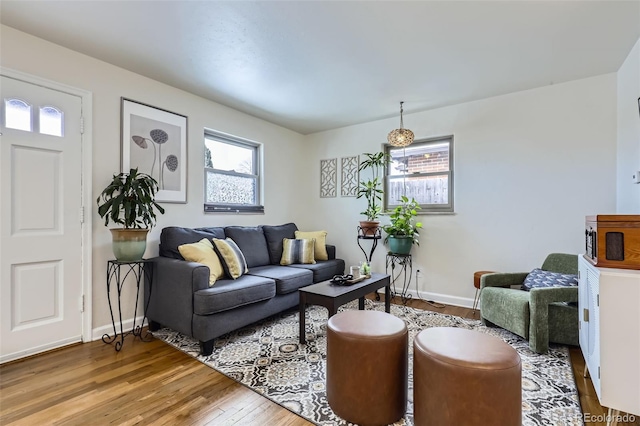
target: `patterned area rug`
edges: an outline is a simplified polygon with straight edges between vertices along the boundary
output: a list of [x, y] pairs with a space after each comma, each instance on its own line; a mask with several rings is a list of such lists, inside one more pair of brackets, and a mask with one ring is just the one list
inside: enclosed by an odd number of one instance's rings
[[[334, 414], [328, 404], [325, 392], [325, 369], [327, 309], [317, 306], [309, 306], [306, 312], [307, 344], [300, 345], [298, 339], [298, 311], [288, 311], [216, 339], [213, 355], [203, 357], [198, 355], [199, 346], [197, 341], [168, 329], [162, 329], [154, 333], [155, 337], [163, 340], [171, 345], [310, 421], [322, 426], [350, 424]], [[548, 354], [544, 355], [537, 354], [529, 349], [528, 342], [505, 330], [485, 327], [478, 321], [403, 306], [391, 305], [391, 313], [405, 321], [409, 331], [409, 342], [421, 330], [431, 327], [458, 327], [475, 330], [499, 337], [516, 349], [521, 357], [523, 374], [523, 425], [582, 425], [582, 415], [567, 347], [552, 345]], [[407, 415], [394, 425], [412, 425], [413, 404], [412, 399], [412, 344], [409, 344], [409, 398]], [[366, 309], [384, 310], [384, 303], [367, 300]], [[357, 309], [357, 300], [340, 309]]]

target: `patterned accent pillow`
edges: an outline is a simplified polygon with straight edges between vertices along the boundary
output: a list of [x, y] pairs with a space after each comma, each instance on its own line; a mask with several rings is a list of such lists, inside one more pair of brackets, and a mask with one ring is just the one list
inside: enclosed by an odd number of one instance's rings
[[315, 248], [315, 239], [289, 239], [285, 238], [283, 241], [283, 252], [280, 264], [284, 266], [294, 264], [315, 264], [314, 254]]
[[544, 270], [537, 268], [528, 274], [523, 283], [522, 290], [529, 291], [534, 288], [556, 287], [577, 286], [578, 284], [578, 279], [577, 275], [571, 274], [563, 274]]
[[304, 231], [295, 231], [295, 239], [315, 239], [315, 254], [314, 256], [316, 260], [328, 260], [328, 255], [326, 247], [326, 241], [327, 231], [321, 230], [323, 231], [302, 232]]
[[217, 279], [224, 277], [224, 270], [220, 259], [214, 250], [211, 241], [203, 237], [199, 242], [188, 244], [183, 244], [178, 246], [178, 251], [186, 261], [190, 261], [200, 263], [208, 266], [210, 270], [209, 287], [212, 287], [215, 283]]
[[232, 239], [227, 237], [225, 240], [213, 238], [213, 246], [215, 251], [218, 255], [222, 263], [223, 268], [227, 276], [233, 279], [236, 279], [248, 272], [246, 260], [242, 252], [237, 245]]

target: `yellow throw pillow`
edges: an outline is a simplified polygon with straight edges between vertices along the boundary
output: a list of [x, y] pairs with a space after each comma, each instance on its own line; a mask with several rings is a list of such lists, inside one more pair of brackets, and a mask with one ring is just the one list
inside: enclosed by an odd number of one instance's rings
[[232, 239], [227, 237], [225, 240], [221, 239], [213, 238], [214, 249], [220, 258], [224, 271], [230, 278], [234, 280], [247, 273], [248, 271], [246, 260], [242, 252], [237, 245]]
[[315, 239], [315, 260], [328, 260], [328, 254], [326, 248], [326, 241], [327, 231], [315, 231], [311, 232], [295, 231], [295, 239]]
[[283, 252], [280, 264], [285, 266], [293, 264], [315, 264], [314, 253], [315, 239], [291, 239], [283, 238]]
[[210, 270], [209, 287], [212, 287], [216, 281], [224, 276], [224, 271], [220, 260], [213, 248], [212, 242], [205, 238], [198, 242], [190, 244], [184, 244], [177, 247], [180, 253], [185, 260], [200, 263], [208, 266]]

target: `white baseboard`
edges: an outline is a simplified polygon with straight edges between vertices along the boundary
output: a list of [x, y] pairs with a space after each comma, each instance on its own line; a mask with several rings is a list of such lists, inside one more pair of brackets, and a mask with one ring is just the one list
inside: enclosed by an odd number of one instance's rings
[[[419, 297], [415, 290], [408, 289], [406, 293], [411, 295], [411, 299], [421, 299], [427, 301], [431, 301], [448, 305], [457, 306], [468, 308], [472, 309], [473, 305], [473, 299], [454, 296], [430, 292], [424, 292], [420, 291]], [[379, 291], [381, 294], [382, 292], [380, 289]], [[399, 289], [396, 287], [397, 291]]]
[[11, 361], [30, 356], [62, 347], [75, 343], [81, 342], [83, 338], [79, 335], [74, 337], [69, 338], [28, 349], [0, 356], [0, 364]]
[[[108, 324], [94, 329], [92, 331], [92, 341], [101, 340], [102, 336], [105, 334], [113, 335], [114, 332], [112, 324]], [[129, 319], [122, 322], [122, 329], [124, 333], [131, 331], [134, 323], [133, 319]], [[144, 317], [140, 316], [135, 318], [135, 325], [141, 325]], [[117, 333], [120, 334], [120, 324], [118, 321], [115, 325]], [[144, 323], [148, 325], [147, 321]]]

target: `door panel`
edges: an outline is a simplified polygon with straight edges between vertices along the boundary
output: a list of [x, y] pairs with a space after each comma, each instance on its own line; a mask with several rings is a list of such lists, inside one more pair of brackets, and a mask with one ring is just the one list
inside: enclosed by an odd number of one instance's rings
[[63, 320], [60, 308], [61, 303], [60, 296], [62, 292], [61, 287], [61, 261], [39, 262], [12, 265], [12, 294], [14, 298], [12, 302], [13, 311], [12, 326], [12, 331], [35, 327]]
[[[82, 227], [80, 213], [82, 205], [82, 136], [80, 130], [82, 101], [80, 97], [8, 77], [2, 76], [0, 91], [2, 104], [0, 147], [0, 320], [0, 362], [81, 340], [82, 326], [81, 298], [82, 294]], [[7, 117], [17, 111], [22, 115], [13, 118], [14, 126], [24, 130], [6, 127]]]
[[[13, 180], [11, 198], [13, 207], [12, 218], [12, 232], [14, 236], [29, 233], [35, 236], [42, 232], [61, 234], [60, 221], [61, 212], [60, 167], [62, 153], [50, 150], [28, 148], [20, 146], [12, 147]], [[22, 194], [38, 194], [38, 197], [27, 197]]]

